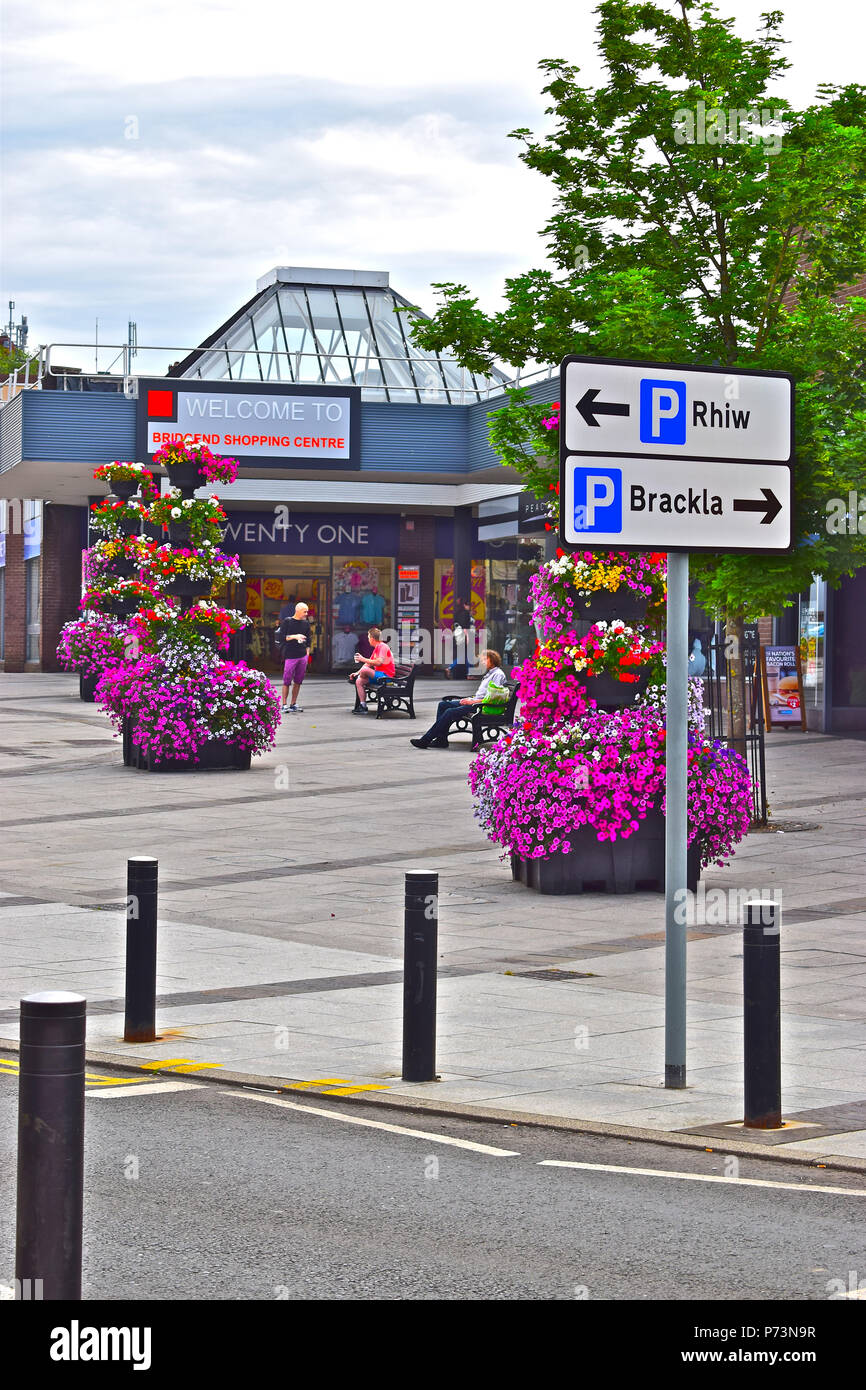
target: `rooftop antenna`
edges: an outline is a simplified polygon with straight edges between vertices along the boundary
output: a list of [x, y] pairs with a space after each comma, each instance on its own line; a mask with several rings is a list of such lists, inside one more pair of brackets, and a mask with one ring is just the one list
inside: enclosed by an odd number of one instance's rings
[[130, 320], [128, 323], [128, 354], [130, 359], [138, 354], [137, 323]]
[[9, 314], [8, 335], [11, 343], [13, 339], [13, 330], [14, 326], [13, 319], [13, 313], [15, 306], [15, 301], [11, 300], [8, 302], [9, 308]]

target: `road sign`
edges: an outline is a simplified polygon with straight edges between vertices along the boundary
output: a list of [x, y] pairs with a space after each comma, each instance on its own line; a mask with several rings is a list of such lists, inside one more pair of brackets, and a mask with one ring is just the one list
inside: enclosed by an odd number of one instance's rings
[[567, 453], [679, 458], [689, 460], [725, 460], [790, 462], [793, 455], [793, 380], [786, 374], [615, 361], [610, 359], [569, 357], [561, 364], [561, 437]]
[[560, 542], [567, 547], [778, 553], [789, 551], [793, 543], [793, 383], [789, 375], [569, 357], [561, 365], [560, 488]]
[[623, 549], [708, 551], [761, 551], [780, 554], [790, 549], [792, 538], [791, 468], [786, 464], [724, 463], [684, 463], [668, 459], [608, 458], [568, 455], [561, 471], [561, 538], [564, 545], [595, 549]]

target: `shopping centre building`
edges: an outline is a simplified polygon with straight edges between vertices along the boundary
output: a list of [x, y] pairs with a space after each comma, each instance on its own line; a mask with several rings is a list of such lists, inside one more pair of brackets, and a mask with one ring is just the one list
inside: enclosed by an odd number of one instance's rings
[[[106, 373], [63, 366], [66, 347], [45, 348], [19, 388], [4, 382], [0, 424], [0, 526], [0, 670], [56, 670], [55, 649], [61, 625], [77, 613], [89, 503], [107, 494], [91, 477], [94, 466], [117, 459], [147, 461], [165, 438], [182, 433], [240, 461], [239, 480], [229, 489], [215, 488], [228, 514], [225, 548], [238, 554], [247, 579], [229, 599], [253, 620], [238, 655], [268, 670], [278, 669], [272, 631], [281, 606], [301, 598], [310, 606], [314, 627], [313, 669], [324, 674], [348, 667], [358, 634], [371, 624], [430, 635], [430, 648], [411, 650], [424, 664], [447, 665], [449, 648], [432, 640], [450, 631], [456, 596], [468, 601], [476, 625], [511, 666], [535, 646], [528, 604], [528, 576], [551, 543], [538, 509], [512, 470], [502, 467], [488, 442], [488, 415], [507, 403], [505, 374], [483, 377], [461, 368], [450, 354], [424, 352], [413, 339], [407, 300], [390, 287], [388, 272], [279, 267], [261, 278], [251, 299], [191, 352], [181, 349], [147, 371], [148, 349], [122, 348]], [[866, 657], [862, 616], [866, 608], [866, 569], [833, 591], [819, 577], [773, 625], [773, 642], [800, 645], [808, 727], [837, 732], [866, 728]], [[558, 399], [558, 372], [541, 372], [525, 383], [537, 402]]]
[[[240, 462], [239, 480], [230, 488], [213, 487], [228, 514], [225, 549], [238, 554], [247, 579], [229, 598], [252, 618], [242, 654], [254, 664], [276, 670], [273, 630], [280, 608], [293, 599], [309, 604], [314, 624], [313, 670], [326, 673], [349, 666], [358, 633], [373, 624], [407, 633], [426, 632], [430, 646], [413, 649], [429, 663], [447, 664], [449, 634], [456, 596], [468, 602], [477, 628], [512, 661], [535, 645], [528, 619], [526, 578], [545, 547], [543, 519], [528, 515], [518, 535], [519, 477], [499, 463], [487, 441], [488, 414], [506, 403], [504, 375], [482, 377], [461, 369], [449, 354], [425, 353], [412, 339], [407, 300], [390, 288], [388, 272], [277, 268], [258, 281], [256, 294], [197, 348], [150, 377], [125, 350], [108, 374], [65, 370], [55, 348], [43, 356], [40, 374], [0, 409], [0, 494], [8, 501], [0, 565], [0, 655], [6, 671], [57, 669], [55, 651], [60, 626], [77, 612], [89, 503], [108, 491], [91, 477], [95, 466], [118, 459], [148, 461], [164, 440], [180, 433]], [[537, 400], [556, 398], [557, 375], [542, 374], [530, 389]]]

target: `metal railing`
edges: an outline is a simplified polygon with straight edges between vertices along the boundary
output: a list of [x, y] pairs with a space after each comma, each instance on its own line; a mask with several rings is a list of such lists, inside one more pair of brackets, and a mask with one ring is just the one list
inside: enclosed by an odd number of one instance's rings
[[[476, 375], [452, 361], [428, 357], [385, 356], [370, 352], [363, 355], [273, 350], [248, 347], [151, 345], [133, 347], [128, 343], [54, 342], [40, 346], [37, 354], [7, 376], [2, 399], [9, 399], [20, 390], [47, 387], [65, 390], [115, 390], [135, 398], [139, 378], [165, 376], [166, 364], [198, 353], [201, 358], [216, 353], [227, 362], [226, 376], [203, 378], [216, 381], [271, 382], [304, 385], [359, 385], [366, 398], [433, 401], [454, 404], [469, 404], [503, 395], [508, 388], [537, 384], [557, 377], [559, 368], [543, 367], [515, 371], [515, 375], [501, 382], [472, 382]], [[57, 361], [58, 353], [94, 353], [94, 369]], [[387, 380], [382, 367], [390, 364], [414, 375], [418, 368], [418, 379], [404, 383]], [[133, 370], [133, 359], [143, 353], [158, 354], [162, 361], [149, 370]], [[459, 375], [460, 385], [449, 384], [447, 380], [424, 381], [424, 374], [439, 370]], [[257, 375], [231, 375], [246, 357], [255, 361]], [[99, 367], [100, 355], [112, 352], [107, 367]]]
[[759, 646], [757, 633], [748, 629], [739, 661], [729, 659], [725, 634], [717, 632], [703, 642], [707, 657], [707, 666], [704, 682], [704, 698], [707, 717], [707, 733], [711, 742], [719, 738], [746, 757], [751, 781], [753, 825], [766, 825], [768, 817], [765, 758], [763, 689], [759, 671]]
[[44, 349], [40, 348], [38, 353], [33, 354], [16, 367], [9, 370], [0, 382], [0, 403], [5, 403], [23, 390], [40, 388], [43, 382], [44, 370]]

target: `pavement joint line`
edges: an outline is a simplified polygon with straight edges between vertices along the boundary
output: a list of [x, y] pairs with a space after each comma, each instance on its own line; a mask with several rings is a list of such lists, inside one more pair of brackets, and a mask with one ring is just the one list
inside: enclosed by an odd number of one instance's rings
[[[324, 993], [349, 989], [403, 984], [404, 974], [402, 969], [359, 973], [354, 975], [313, 977], [292, 981], [266, 982], [255, 985], [223, 987], [210, 990], [188, 991], [157, 995], [155, 1002], [158, 1008], [202, 1007], [223, 1003], [232, 1003], [265, 998]], [[113, 998], [88, 1000], [87, 1008], [88, 1016], [121, 1013], [125, 1011], [125, 997], [118, 996]], [[474, 975], [486, 976], [492, 972], [479, 970], [470, 966], [441, 965], [437, 973], [439, 978], [463, 978]], [[0, 1010], [0, 1022], [15, 1022], [20, 1014], [17, 1007]]]
[[[123, 818], [128, 818], [177, 812], [200, 811], [211, 809], [226, 810], [239, 806], [286, 801], [286, 791], [270, 791], [242, 796], [173, 802], [167, 799], [157, 804], [109, 807], [100, 810], [75, 812], [75, 822]], [[375, 789], [364, 783], [340, 785], [291, 790], [292, 801], [302, 798], [343, 796], [356, 794], [375, 795]], [[454, 775], [429, 776], [421, 776], [387, 783], [380, 790], [389, 794], [395, 789], [427, 786], [436, 783], [454, 783]], [[0, 822], [0, 831], [29, 826], [68, 822], [71, 816], [67, 813], [17, 819], [10, 822]], [[256, 768], [259, 772], [272, 770], [267, 768]]]
[[[784, 1146], [766, 1147], [730, 1135], [725, 1136], [723, 1150], [717, 1146], [709, 1147], [704, 1138], [679, 1131], [655, 1130], [616, 1123], [546, 1115], [523, 1111], [402, 1095], [391, 1092], [335, 1096], [335, 1103], [351, 1107], [360, 1103], [387, 1110], [489, 1123], [503, 1122], [511, 1125], [603, 1137], [623, 1138], [638, 1143], [738, 1156], [866, 1175], [866, 1160], [844, 1155], [794, 1152]], [[204, 1084], [243, 1091], [270, 1091], [278, 1094], [299, 1084], [284, 1077], [262, 1076], [225, 1070], [211, 1076], [199, 1071], [197, 1080]], [[126, 1071], [137, 1070], [140, 1064], [132, 1063], [127, 1055], [87, 1050], [86, 1055], [88, 1061]], [[18, 1053], [18, 1040], [0, 1038], [0, 1048]]]
[[804, 1192], [866, 1197], [866, 1188], [862, 1189], [811, 1184], [801, 1184], [762, 1179], [730, 1177], [721, 1175], [690, 1173], [615, 1165], [595, 1164], [585, 1162], [547, 1159], [538, 1161], [538, 1166], [583, 1170], [690, 1181], [707, 1182], [741, 1187], [745, 1186], [788, 1190], [800, 1193]]

